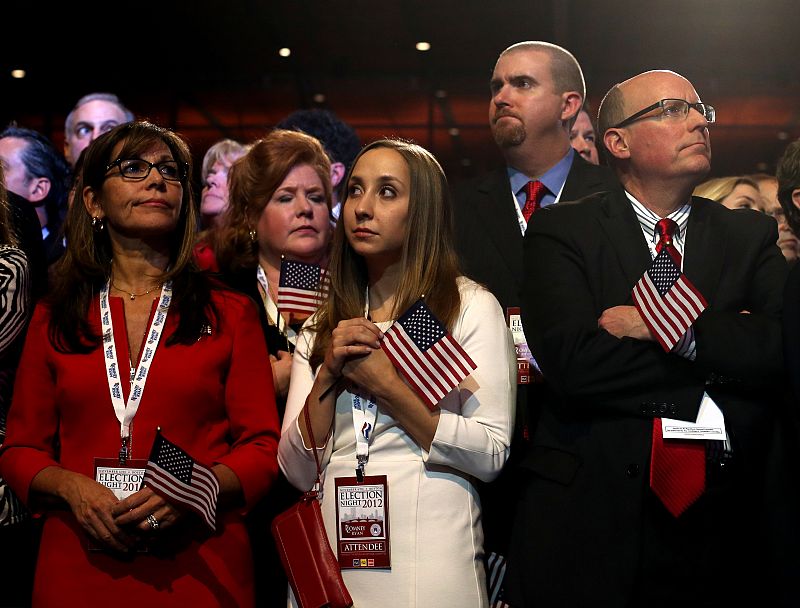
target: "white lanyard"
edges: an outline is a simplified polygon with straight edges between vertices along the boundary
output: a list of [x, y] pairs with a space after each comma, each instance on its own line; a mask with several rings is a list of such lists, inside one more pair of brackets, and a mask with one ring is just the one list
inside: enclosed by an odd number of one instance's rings
[[[512, 192], [512, 199], [514, 203], [514, 209], [516, 210], [517, 218], [520, 230], [522, 235], [524, 236], [527, 228], [527, 222], [524, 217], [518, 201], [514, 192]], [[558, 192], [552, 204], [558, 203], [562, 194], [565, 182], [563, 182]]]
[[172, 282], [167, 280], [162, 287], [159, 302], [147, 333], [138, 365], [132, 373], [129, 397], [126, 404], [123, 400], [119, 367], [108, 296], [109, 292], [109, 282], [100, 291], [100, 309], [103, 337], [104, 359], [111, 398], [115, 413], [120, 425], [120, 434], [122, 445], [119, 461], [124, 462], [129, 455], [130, 429], [140, 404], [150, 367], [162, 335], [172, 297]]
[[280, 325], [283, 323], [288, 341], [295, 346], [297, 337], [294, 330], [281, 316], [276, 304], [272, 299], [269, 293], [267, 277], [262, 267], [259, 265], [257, 268], [257, 280], [263, 290], [264, 294], [263, 303], [269, 321], [273, 323], [280, 333], [281, 330]]
[[516, 212], [519, 226], [521, 233], [524, 237], [527, 227], [527, 222], [525, 219], [519, 206], [519, 203], [516, 197], [515, 193], [512, 192], [512, 199], [514, 204], [514, 208]]
[[[351, 392], [352, 408], [352, 415], [356, 444], [356, 454], [358, 462], [356, 473], [359, 480], [363, 480], [364, 469], [369, 456], [369, 447], [377, 417], [377, 405], [371, 396], [366, 398]], [[366, 291], [366, 299], [364, 315], [367, 319], [369, 311], [368, 285]]]
[[363, 478], [364, 468], [368, 460], [369, 454], [369, 446], [374, 429], [377, 416], [377, 405], [371, 397], [364, 398], [357, 394], [351, 393], [352, 405], [353, 421], [356, 443], [356, 453], [358, 464], [356, 471], [359, 478]]

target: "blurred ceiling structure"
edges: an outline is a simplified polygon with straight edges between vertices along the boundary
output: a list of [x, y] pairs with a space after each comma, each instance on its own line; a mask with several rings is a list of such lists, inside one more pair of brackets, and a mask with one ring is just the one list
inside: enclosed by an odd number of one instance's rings
[[[791, 0], [673, 0], [662, 4], [628, 0], [494, 0], [325, 0], [229, 0], [225, 3], [199, 0], [188, 2], [94, 4], [77, 2], [46, 8], [38, 2], [3, 7], [5, 29], [0, 39], [0, 126], [12, 122], [42, 131], [61, 147], [64, 118], [79, 97], [93, 91], [114, 91], [138, 116], [178, 130], [187, 138], [197, 159], [222, 136], [247, 141], [258, 138], [295, 108], [328, 107], [354, 127], [364, 143], [389, 134], [413, 139], [435, 152], [452, 181], [479, 173], [503, 162], [488, 130], [488, 82], [496, 56], [510, 44], [523, 40], [548, 40], [572, 50], [583, 68], [593, 109], [611, 85], [646, 69], [670, 68], [691, 79], [702, 98], [717, 108], [718, 120], [712, 131], [713, 176], [773, 170], [786, 144], [800, 136], [800, 37], [797, 33], [797, 3]], [[12, 69], [25, 69], [25, 79], [12, 78]], [[429, 51], [417, 51], [417, 42], [429, 42]], [[278, 54], [281, 48], [291, 49], [287, 57]]]

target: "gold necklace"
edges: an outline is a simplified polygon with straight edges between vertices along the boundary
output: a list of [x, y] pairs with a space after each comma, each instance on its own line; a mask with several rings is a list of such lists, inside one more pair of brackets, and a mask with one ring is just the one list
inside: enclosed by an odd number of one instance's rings
[[122, 289], [117, 286], [112, 282], [111, 286], [118, 291], [125, 293], [129, 295], [131, 301], [134, 301], [136, 297], [144, 296], [150, 294], [154, 290], [162, 286], [164, 283], [159, 283], [142, 293], [135, 293]]

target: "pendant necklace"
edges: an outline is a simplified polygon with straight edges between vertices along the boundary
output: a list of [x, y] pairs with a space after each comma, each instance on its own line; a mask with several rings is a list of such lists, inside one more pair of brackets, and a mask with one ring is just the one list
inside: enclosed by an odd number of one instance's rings
[[160, 283], [155, 285], [149, 289], [142, 293], [134, 293], [120, 288], [113, 283], [112, 282], [111, 286], [118, 291], [128, 294], [131, 301], [134, 301], [136, 297], [141, 297], [150, 294], [154, 290], [161, 287], [164, 284]]

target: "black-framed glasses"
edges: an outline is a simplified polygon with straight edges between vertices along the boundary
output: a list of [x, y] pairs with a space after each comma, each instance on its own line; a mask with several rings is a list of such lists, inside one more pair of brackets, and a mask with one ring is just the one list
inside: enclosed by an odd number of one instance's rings
[[153, 167], [155, 167], [159, 174], [167, 181], [181, 181], [186, 177], [188, 170], [188, 165], [174, 160], [151, 163], [142, 159], [123, 159], [119, 158], [106, 166], [106, 172], [110, 171], [112, 168], [117, 167], [119, 173], [124, 179], [134, 181], [141, 181], [148, 177]]
[[657, 116], [682, 119], [687, 117], [690, 107], [699, 112], [706, 120], [710, 124], [715, 123], [715, 111], [714, 107], [706, 103], [691, 103], [682, 99], [667, 98], [659, 101], [635, 113], [612, 127], [613, 128], [620, 128], [628, 125], [640, 119], [653, 110], [660, 108], [662, 113]]

